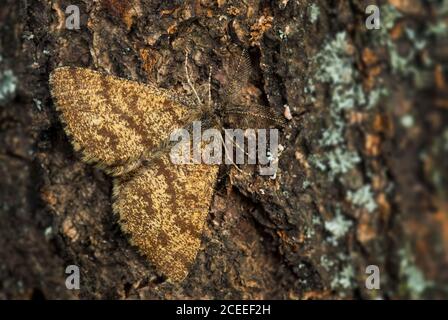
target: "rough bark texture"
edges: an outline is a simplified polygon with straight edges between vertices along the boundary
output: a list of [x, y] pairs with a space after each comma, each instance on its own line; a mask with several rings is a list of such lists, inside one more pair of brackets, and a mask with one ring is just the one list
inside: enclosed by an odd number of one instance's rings
[[[431, 298], [448, 298], [448, 205], [447, 198], [448, 160], [448, 100], [446, 83], [448, 55], [446, 1], [377, 1], [381, 8], [381, 30], [367, 30], [365, 8], [376, 1], [347, 0], [319, 1], [215, 0], [177, 1], [143, 0], [52, 1], [1, 0], [0, 18], [0, 298], [136, 298], [141, 299], [210, 298], [214, 299]], [[179, 285], [168, 283], [128, 242], [111, 210], [111, 179], [101, 171], [80, 161], [65, 135], [49, 95], [48, 76], [55, 67], [64, 65], [85, 66], [142, 82], [155, 81], [159, 86], [187, 92], [183, 63], [185, 49], [189, 48], [194, 82], [199, 87], [207, 85], [209, 65], [213, 67], [214, 100], [218, 103], [226, 63], [234, 46], [248, 49], [254, 68], [249, 85], [241, 90], [246, 96], [283, 113], [291, 120], [281, 134], [282, 153], [276, 179], [260, 176], [252, 165], [241, 169], [222, 168], [204, 235], [203, 246], [187, 279]], [[81, 27], [78, 31], [65, 29], [65, 8], [72, 3], [80, 7]], [[65, 267], [74, 264], [81, 268], [81, 290], [65, 289]], [[368, 290], [365, 286], [367, 265], [378, 265], [381, 272], [381, 290]]]

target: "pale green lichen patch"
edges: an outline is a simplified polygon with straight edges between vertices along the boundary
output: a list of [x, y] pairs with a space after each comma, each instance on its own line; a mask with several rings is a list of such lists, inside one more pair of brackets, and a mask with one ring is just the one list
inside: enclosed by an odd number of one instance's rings
[[381, 23], [383, 28], [380, 29], [385, 37], [389, 37], [388, 36], [387, 32], [393, 28], [394, 27], [397, 20], [402, 17], [402, 14], [393, 6], [389, 4], [388, 4], [381, 6], [381, 13], [382, 21]]
[[6, 70], [0, 73], [0, 103], [4, 103], [7, 99], [14, 95], [17, 85], [17, 79], [13, 73], [12, 70]]
[[399, 272], [402, 279], [403, 283], [402, 289], [406, 291], [410, 295], [412, 299], [417, 299], [421, 298], [423, 293], [429, 288], [433, 286], [433, 282], [427, 281], [422, 271], [415, 265], [414, 259], [411, 253], [409, 248], [402, 248], [398, 253], [400, 260], [400, 267]]
[[[390, 35], [390, 32], [400, 18], [405, 18], [394, 6], [388, 4], [381, 6], [382, 24], [383, 27], [375, 32], [374, 41], [375, 45], [381, 45], [386, 47], [389, 55], [390, 66], [394, 74], [404, 77], [412, 77], [416, 86], [420, 88], [430, 81], [426, 81], [424, 69], [432, 66], [432, 62], [428, 55], [422, 54], [428, 45], [428, 40], [432, 37], [444, 37], [448, 36], [448, 28], [445, 21], [425, 22], [417, 28], [409, 26], [404, 27], [403, 36], [398, 40], [393, 40]], [[403, 51], [399, 44], [406, 43], [404, 47], [406, 50]], [[421, 67], [417, 62], [420, 59], [422, 63]]]
[[330, 270], [335, 264], [335, 262], [329, 259], [328, 258], [327, 256], [323, 255], [320, 259], [320, 263], [322, 266], [326, 271], [330, 271]]
[[349, 45], [347, 40], [347, 36], [345, 32], [339, 32], [334, 39], [326, 43], [323, 48], [316, 57], [319, 68], [316, 74], [316, 79], [321, 82], [325, 83], [340, 84], [350, 84], [354, 77], [354, 70], [352, 65], [353, 63], [350, 55], [349, 54]]
[[346, 265], [342, 270], [342, 271], [337, 274], [333, 279], [330, 284], [332, 289], [341, 289], [339, 288], [347, 289], [352, 288], [353, 284], [354, 276], [355, 276], [353, 267], [350, 265]]
[[51, 226], [47, 227], [44, 231], [44, 235], [47, 240], [50, 239], [53, 233], [53, 230]]
[[337, 240], [341, 238], [347, 234], [352, 225], [352, 221], [351, 221], [347, 219], [338, 211], [333, 219], [329, 221], [326, 221], [324, 225], [326, 230], [331, 233], [332, 236]]
[[394, 73], [403, 74], [407, 74], [409, 71], [409, 64], [412, 57], [411, 55], [405, 57], [400, 54], [395, 44], [392, 40], [389, 34], [390, 30], [395, 26], [397, 20], [403, 16], [394, 6], [388, 4], [381, 6], [381, 11], [382, 21], [381, 23], [382, 27], [378, 31], [374, 33], [375, 37], [375, 41], [374, 42], [387, 47], [389, 54], [390, 61], [391, 67]]
[[353, 205], [364, 208], [369, 212], [373, 212], [377, 207], [377, 205], [374, 199], [374, 196], [369, 185], [367, 185], [362, 187], [356, 191], [352, 192], [353, 191], [348, 191], [347, 196], [347, 198]]
[[278, 33], [281, 40], [286, 40], [287, 38], [287, 36], [284, 31], [280, 30], [278, 30]]
[[314, 166], [322, 171], [329, 171], [331, 179], [338, 175], [348, 173], [355, 165], [361, 161], [361, 159], [356, 151], [349, 151], [342, 148], [336, 148], [336, 149], [319, 156], [311, 156], [310, 161]]
[[411, 128], [413, 126], [415, 122], [413, 116], [409, 114], [408, 114], [401, 117], [400, 122], [403, 127], [407, 128]]
[[[320, 83], [327, 84], [330, 95], [329, 121], [328, 126], [323, 132], [319, 144], [322, 147], [331, 149], [317, 156], [311, 157], [311, 163], [320, 170], [324, 171], [329, 170], [331, 179], [338, 175], [347, 173], [361, 160], [356, 151], [348, 150], [344, 136], [345, 130], [345, 112], [359, 106], [365, 106], [367, 101], [365, 94], [359, 80], [359, 74], [355, 68], [353, 58], [351, 53], [352, 47], [348, 40], [346, 32], [338, 32], [333, 39], [325, 43], [321, 51], [316, 55], [315, 60], [317, 70], [314, 79]], [[313, 93], [315, 88], [314, 81], [310, 81], [306, 89], [308, 93]]]
[[350, 151], [339, 148], [335, 150], [328, 153], [328, 165], [332, 174], [332, 175], [343, 174], [348, 173], [355, 165], [361, 161], [360, 157], [356, 151]]
[[448, 24], [444, 21], [438, 21], [438, 22], [431, 24], [429, 24], [429, 25], [426, 32], [427, 35], [444, 36], [446, 37], [448, 33]]
[[318, 21], [320, 14], [320, 10], [318, 6], [316, 4], [312, 3], [309, 7], [308, 9], [309, 21], [313, 24]]
[[304, 92], [306, 95], [306, 100], [310, 103], [315, 103], [316, 100], [315, 95], [315, 88], [316, 90], [315, 84], [313, 78], [309, 78], [307, 81], [307, 85], [304, 88]]
[[377, 88], [376, 88], [371, 91], [368, 96], [368, 100], [367, 109], [371, 109], [373, 108], [380, 102], [381, 98], [389, 96], [390, 92], [385, 88], [381, 87]]
[[344, 135], [343, 137], [344, 129], [344, 123], [340, 122], [337, 118], [336, 122], [335, 120], [328, 129], [324, 131], [322, 137], [319, 142], [320, 145], [325, 147], [336, 146], [342, 143], [344, 143]]

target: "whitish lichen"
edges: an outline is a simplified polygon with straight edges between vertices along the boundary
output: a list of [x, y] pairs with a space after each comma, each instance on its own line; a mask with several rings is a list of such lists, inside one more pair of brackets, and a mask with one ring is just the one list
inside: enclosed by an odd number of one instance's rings
[[348, 173], [361, 159], [356, 151], [349, 151], [342, 148], [337, 148], [322, 155], [320, 156], [312, 156], [309, 161], [316, 167], [322, 171], [329, 171], [331, 179], [338, 175]]
[[47, 227], [44, 231], [44, 235], [46, 239], [47, 239], [51, 238], [53, 231], [52, 227], [51, 226]]
[[354, 271], [352, 266], [350, 265], [346, 265], [340, 273], [338, 273], [336, 277], [332, 280], [331, 284], [330, 284], [332, 289], [340, 289], [338, 288], [348, 289], [352, 287], [353, 283], [354, 275]]
[[325, 270], [328, 271], [335, 265], [334, 261], [330, 260], [329, 260], [327, 256], [323, 255], [320, 259], [320, 263]]
[[6, 99], [11, 97], [15, 92], [16, 91], [17, 79], [13, 73], [12, 70], [7, 70], [1, 73], [0, 74], [0, 103], [2, 103], [6, 101]]
[[414, 119], [412, 115], [408, 114], [409, 115], [404, 115], [400, 120], [401, 125], [406, 128], [411, 128], [414, 124], [415, 123]]
[[304, 89], [304, 92], [306, 95], [307, 102], [312, 103], [313, 103], [316, 101], [315, 94], [315, 86], [313, 78], [309, 78], [307, 81], [307, 84]]
[[336, 240], [341, 238], [346, 235], [346, 234], [351, 227], [353, 222], [347, 219], [338, 211], [337, 211], [336, 215], [332, 220], [328, 221], [326, 221], [324, 225], [326, 230], [332, 234], [332, 235]]
[[[428, 55], [421, 54], [428, 45], [428, 39], [432, 37], [446, 37], [448, 34], [448, 28], [445, 21], [441, 20], [434, 22], [424, 21], [417, 30], [409, 27], [404, 27], [404, 37], [399, 41], [408, 41], [407, 52], [400, 52], [399, 47], [390, 36], [390, 31], [395, 25], [397, 20], [403, 16], [394, 6], [387, 4], [381, 7], [382, 17], [382, 28], [375, 33], [375, 43], [386, 47], [389, 53], [390, 65], [393, 73], [405, 77], [411, 76], [417, 87], [423, 87], [427, 82], [423, 72], [426, 67], [432, 67], [432, 62]], [[422, 57], [422, 66], [417, 66], [418, 57]]]
[[304, 180], [302, 184], [302, 188], [305, 189], [307, 189], [311, 184], [311, 182], [307, 180]]
[[398, 253], [400, 260], [400, 276], [404, 281], [404, 289], [410, 294], [411, 298], [416, 299], [421, 298], [421, 297], [425, 290], [434, 285], [432, 282], [426, 280], [422, 272], [417, 267], [414, 262], [414, 259], [411, 253], [409, 248], [402, 248]]
[[324, 131], [322, 137], [319, 142], [320, 145], [325, 147], [336, 146], [340, 144], [344, 143], [344, 135], [343, 137], [344, 129], [344, 125], [340, 123], [339, 124], [339, 121], [332, 124], [331, 125], [328, 129]]
[[351, 57], [348, 53], [348, 46], [347, 37], [345, 32], [339, 32], [334, 39], [326, 43], [323, 48], [316, 57], [319, 68], [316, 74], [316, 79], [321, 82], [325, 83], [340, 84], [350, 84], [354, 77], [354, 69], [352, 65], [353, 63]]
[[309, 7], [308, 10], [309, 20], [313, 25], [319, 18], [320, 14], [320, 10], [318, 6], [316, 4], [312, 3]]
[[361, 160], [357, 152], [353, 151], [349, 151], [339, 148], [335, 150], [328, 153], [328, 164], [330, 169], [333, 176], [339, 174], [344, 174], [348, 172]]
[[384, 29], [383, 28], [379, 29], [382, 30], [384, 38], [388, 38], [389, 37], [388, 32], [390, 30], [395, 26], [396, 20], [403, 16], [402, 15], [394, 6], [388, 4], [381, 6], [382, 27], [383, 25]]
[[373, 212], [377, 207], [373, 194], [369, 185], [366, 185], [354, 192], [350, 191], [348, 191], [347, 195], [347, 199], [353, 204], [359, 207], [365, 208], [368, 212]]
[[[321, 147], [330, 147], [333, 149], [318, 156], [312, 157], [311, 162], [322, 171], [329, 170], [332, 179], [339, 174], [344, 174], [350, 171], [360, 160], [358, 154], [354, 151], [347, 150], [344, 134], [345, 130], [345, 112], [359, 106], [366, 106], [367, 99], [359, 80], [359, 74], [355, 68], [353, 58], [351, 54], [351, 46], [347, 39], [346, 32], [340, 32], [336, 34], [335, 38], [327, 42], [316, 56], [315, 61], [317, 68], [315, 76], [315, 80], [328, 85], [331, 97], [329, 115], [330, 113], [328, 128], [323, 131], [319, 144]], [[306, 90], [309, 94], [314, 92], [314, 82], [310, 80]]]
[[375, 42], [387, 47], [389, 54], [390, 61], [391, 67], [393, 72], [397, 74], [406, 75], [410, 73], [409, 64], [413, 57], [413, 52], [409, 53], [406, 57], [401, 55], [398, 51], [398, 49], [389, 34], [390, 30], [394, 27], [397, 20], [403, 16], [394, 6], [388, 4], [381, 6], [382, 23], [382, 27], [375, 34]]
[[372, 89], [368, 96], [368, 100], [367, 109], [371, 109], [377, 105], [380, 102], [381, 98], [386, 97], [389, 95], [389, 91], [385, 88], [380, 87], [378, 88]]
[[426, 31], [426, 35], [429, 36], [433, 35], [438, 36], [446, 36], [448, 33], [448, 27], [447, 23], [443, 21], [440, 21], [433, 24], [429, 24], [429, 25]]
[[[435, 137], [430, 145], [427, 150], [420, 155], [421, 161], [426, 162], [430, 159], [446, 159], [448, 155], [448, 127], [446, 127], [439, 136]], [[435, 163], [429, 168], [428, 175], [429, 178], [435, 188], [436, 192], [441, 198], [445, 198], [447, 195], [447, 187], [448, 178], [446, 169], [446, 165], [444, 161], [438, 161], [430, 160]]]

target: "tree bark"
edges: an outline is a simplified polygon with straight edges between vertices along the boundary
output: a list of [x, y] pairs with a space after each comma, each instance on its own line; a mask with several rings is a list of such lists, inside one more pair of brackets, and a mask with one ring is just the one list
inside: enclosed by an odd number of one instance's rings
[[[448, 1], [363, 1], [359, 0], [307, 1], [228, 0], [176, 1], [145, 0], [49, 1], [3, 0], [0, 9], [0, 200], [0, 298], [163, 299], [349, 299], [446, 298], [448, 274], [448, 207], [447, 196], [448, 162], [448, 98], [446, 94]], [[193, 82], [200, 88], [207, 86], [209, 65], [213, 67], [213, 98], [218, 105], [223, 99], [220, 89], [232, 48], [248, 49], [253, 66], [249, 85], [242, 89], [242, 94], [285, 115], [289, 124], [281, 132], [282, 151], [275, 179], [259, 176], [256, 166], [244, 166], [239, 170], [228, 166], [222, 169], [208, 217], [200, 251], [187, 279], [179, 284], [169, 283], [128, 241], [111, 210], [111, 178], [98, 169], [82, 162], [67, 139], [49, 93], [48, 75], [57, 66], [82, 66], [142, 82], [152, 82], [185, 94], [186, 83], [183, 63], [185, 48], [190, 52]], [[80, 290], [68, 290], [65, 285], [67, 265], [78, 265], [81, 273]], [[367, 29], [365, 7], [375, 3], [381, 11], [381, 29]], [[80, 7], [80, 30], [66, 29], [67, 5]], [[368, 265], [379, 266], [381, 285], [379, 291], [366, 288]]]

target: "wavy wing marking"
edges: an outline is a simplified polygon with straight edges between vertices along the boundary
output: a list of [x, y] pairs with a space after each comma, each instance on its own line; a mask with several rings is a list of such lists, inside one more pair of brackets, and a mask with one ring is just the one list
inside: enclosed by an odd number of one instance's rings
[[219, 167], [208, 165], [173, 165], [168, 154], [151, 162], [150, 166], [140, 168], [129, 178], [116, 178], [114, 185], [114, 193], [115, 199], [113, 207], [115, 212], [119, 215], [122, 228], [126, 233], [130, 234], [132, 243], [139, 247], [140, 251], [147, 256], [158, 269], [174, 281], [180, 281], [186, 277], [188, 271], [196, 256], [200, 246], [202, 231], [210, 206]]
[[62, 67], [54, 70], [50, 77], [51, 92], [57, 109], [65, 126], [65, 130], [70, 137], [75, 150], [82, 152], [84, 162], [96, 164], [110, 174], [119, 175], [134, 169], [137, 164], [136, 160], [145, 152], [157, 147], [168, 138], [170, 133], [175, 129], [184, 126], [190, 110], [166, 90], [100, 73], [89, 69], [69, 67]]

